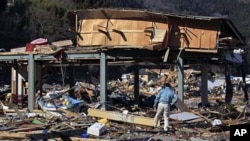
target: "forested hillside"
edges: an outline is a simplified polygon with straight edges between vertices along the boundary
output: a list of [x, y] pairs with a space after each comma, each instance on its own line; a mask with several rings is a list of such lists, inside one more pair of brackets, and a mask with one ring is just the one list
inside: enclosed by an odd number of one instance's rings
[[23, 46], [30, 41], [40, 37], [46, 38], [52, 41], [67, 39], [75, 40], [75, 34], [67, 30], [72, 27], [74, 28], [74, 21], [70, 21], [67, 15], [70, 10], [77, 9], [106, 8], [141, 9], [146, 9], [157, 12], [178, 14], [187, 15], [209, 16], [230, 18], [248, 42], [250, 37], [250, 18], [247, 13], [250, 13], [250, 0], [178, 0], [15, 0], [13, 4], [7, 4], [7, 0], [1, 0], [0, 7], [0, 48], [4, 48], [8, 50], [14, 47]]

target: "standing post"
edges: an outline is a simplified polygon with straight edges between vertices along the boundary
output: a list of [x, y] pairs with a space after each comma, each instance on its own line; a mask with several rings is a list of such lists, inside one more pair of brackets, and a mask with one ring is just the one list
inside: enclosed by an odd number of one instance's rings
[[107, 88], [106, 85], [107, 87], [106, 80], [106, 68], [107, 66], [106, 57], [105, 53], [101, 52], [100, 55], [101, 55], [100, 60], [101, 64], [100, 65], [100, 79], [101, 83], [100, 81], [101, 87], [100, 95], [101, 97], [100, 102], [103, 104], [102, 109], [104, 109], [105, 111], [106, 107], [105, 105], [106, 101], [106, 97], [107, 99], [106, 92]]
[[209, 102], [208, 104], [208, 66], [207, 68], [208, 64], [202, 64], [201, 69], [201, 74], [202, 72], [201, 77], [201, 82], [202, 80], [201, 89], [201, 93], [202, 91], [201, 96], [201, 101], [202, 105], [207, 106], [208, 106]]
[[34, 58], [33, 54], [29, 54], [28, 63], [28, 85], [29, 83], [28, 88], [28, 108], [31, 113], [34, 109], [35, 103], [34, 94], [35, 96], [34, 87], [34, 75], [35, 69], [34, 65], [35, 61], [34, 63]]
[[177, 61], [179, 62], [177, 62], [178, 70], [178, 95], [181, 101], [184, 101], [184, 85], [183, 87], [184, 83], [183, 80], [184, 82], [184, 73], [183, 64], [183, 60], [180, 56]]
[[141, 103], [140, 102], [139, 94], [140, 96], [139, 91], [139, 68], [137, 64], [134, 66], [134, 96], [135, 100], [134, 98], [135, 102], [135, 106], [139, 107], [137, 106]]

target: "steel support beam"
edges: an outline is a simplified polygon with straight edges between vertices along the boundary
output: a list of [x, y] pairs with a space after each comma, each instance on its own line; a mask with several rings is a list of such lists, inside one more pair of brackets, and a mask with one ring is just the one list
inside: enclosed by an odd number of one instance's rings
[[184, 101], [184, 73], [183, 60], [180, 56], [177, 61], [179, 62], [177, 62], [178, 72], [178, 95], [181, 101]]
[[29, 54], [7, 54], [9, 55], [5, 54], [4, 55], [0, 55], [0, 60], [2, 61], [6, 61], [21, 60], [28, 60], [29, 58]]
[[[27, 61], [28, 63], [28, 81], [29, 85], [28, 92], [28, 108], [31, 112], [34, 110], [35, 106], [35, 91], [34, 87], [35, 79], [34, 75], [36, 72], [35, 65], [35, 61], [57, 60], [56, 59], [53, 55], [54, 54], [35, 54], [29, 53], [31, 54], [4, 54], [0, 55], [0, 61], [15, 61], [13, 60], [22, 61]], [[74, 60], [100, 59], [101, 65], [100, 64], [101, 70], [100, 68], [101, 80], [101, 102], [106, 102], [106, 64], [107, 66], [106, 59], [106, 55], [103, 53], [92, 53], [84, 54], [76, 53], [72, 53], [70, 54], [66, 54], [66, 59], [71, 60], [69, 59]]]
[[[69, 53], [71, 54], [66, 54], [66, 59], [73, 59], [75, 60], [80, 59], [78, 60], [85, 59], [99, 59], [100, 57], [99, 53], [91, 53], [85, 54], [81, 53], [83, 54], [77, 53]], [[1, 54], [0, 56], [0, 60], [3, 61], [11, 61], [16, 59], [17, 60], [28, 60], [30, 57], [31, 53], [29, 54]], [[32, 53], [34, 60], [56, 60], [56, 58], [52, 55], [54, 54], [33, 54]]]
[[100, 97], [101, 97], [100, 102], [104, 105], [102, 105], [103, 107], [101, 108], [106, 109], [105, 102], [106, 104], [107, 94], [106, 96], [107, 91], [107, 87], [106, 76], [106, 67], [107, 69], [106, 54], [102, 52], [100, 54], [100, 82], [101, 86]]
[[[93, 53], [85, 54], [81, 53], [83, 54], [77, 53], [69, 53], [71, 54], [66, 54], [66, 59], [69, 60], [74, 60], [89, 59], [99, 59], [100, 57], [99, 53]], [[53, 54], [48, 55], [46, 54], [37, 54], [34, 56], [34, 60], [56, 60], [56, 59], [53, 55]]]
[[34, 60], [34, 56], [33, 54], [29, 54], [28, 65], [28, 85], [29, 83], [28, 90], [28, 108], [31, 113], [34, 109], [35, 103], [35, 99], [34, 82], [35, 82], [34, 79], [35, 68], [34, 65], [35, 67], [34, 62], [35, 64]]

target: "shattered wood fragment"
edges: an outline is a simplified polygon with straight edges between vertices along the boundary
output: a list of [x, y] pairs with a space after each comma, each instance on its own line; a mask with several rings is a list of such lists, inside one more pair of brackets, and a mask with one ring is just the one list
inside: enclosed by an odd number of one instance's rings
[[[4, 112], [5, 115], [9, 115], [14, 116], [18, 115], [14, 109], [5, 109]], [[37, 113], [35, 114], [40, 115], [44, 112], [41, 110], [33, 110], [33, 113]], [[19, 112], [24, 113], [29, 113], [27, 111], [22, 109], [18, 109]]]
[[221, 114], [221, 118], [224, 119], [237, 119], [240, 114], [240, 112], [229, 112], [231, 113]]
[[68, 126], [66, 127], [70, 127], [72, 129], [76, 129], [76, 128], [72, 126], [65, 122], [64, 122], [61, 124]]
[[61, 118], [58, 116], [56, 116], [49, 111], [45, 110], [44, 111], [44, 118], [45, 118], [51, 122], [55, 122], [57, 120]]
[[11, 126], [16, 126], [17, 127], [21, 124], [30, 123], [34, 120], [32, 119], [22, 119], [24, 120], [11, 121], [11, 120], [7, 123], [5, 124], [10, 127]]
[[222, 124], [227, 125], [238, 124], [242, 123], [238, 120], [222, 120]]
[[[23, 124], [18, 127], [20, 128], [43, 128], [43, 129], [48, 127], [52, 125], [50, 124]], [[11, 129], [10, 131], [12, 131]]]
[[176, 103], [176, 106], [183, 112], [190, 112], [190, 110], [186, 105], [186, 104], [181, 101], [179, 97]]
[[[15, 113], [16, 112], [15, 109], [4, 109], [5, 114], [11, 113]], [[43, 113], [43, 111], [41, 110], [33, 110], [34, 113]], [[26, 110], [22, 109], [18, 109], [19, 112], [23, 113], [28, 112]]]
[[49, 130], [50, 131], [54, 131], [61, 127], [62, 125], [62, 123], [58, 123], [57, 125], [53, 125]]
[[214, 126], [210, 128], [209, 129], [210, 132], [222, 132], [227, 131], [231, 128], [229, 126], [225, 125], [217, 125], [219, 126]]
[[203, 122], [205, 120], [202, 118], [197, 118], [199, 119], [188, 120], [190, 121], [185, 121], [185, 123], [191, 124], [192, 123], [199, 122]]
[[72, 117], [81, 118], [83, 117], [78, 113], [72, 112], [71, 111], [60, 108], [57, 109], [62, 112], [64, 112], [68, 117]]
[[35, 130], [44, 129], [44, 127], [25, 127], [27, 128], [23, 128], [13, 129], [9, 131], [11, 132], [17, 132], [22, 131]]
[[211, 122], [211, 119], [208, 118], [193, 110], [191, 112], [197, 115], [198, 115], [204, 119], [208, 122]]

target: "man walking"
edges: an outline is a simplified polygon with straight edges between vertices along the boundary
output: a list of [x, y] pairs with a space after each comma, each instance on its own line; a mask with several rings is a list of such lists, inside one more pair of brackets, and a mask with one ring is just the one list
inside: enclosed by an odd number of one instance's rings
[[169, 83], [166, 83], [164, 88], [161, 90], [160, 90], [155, 99], [154, 103], [154, 107], [155, 109], [157, 108], [156, 114], [154, 118], [154, 127], [156, 127], [157, 126], [160, 114], [163, 112], [164, 122], [164, 131], [167, 131], [168, 129], [169, 123], [169, 119], [170, 105], [174, 105], [177, 101], [178, 100], [178, 96], [177, 96]]

